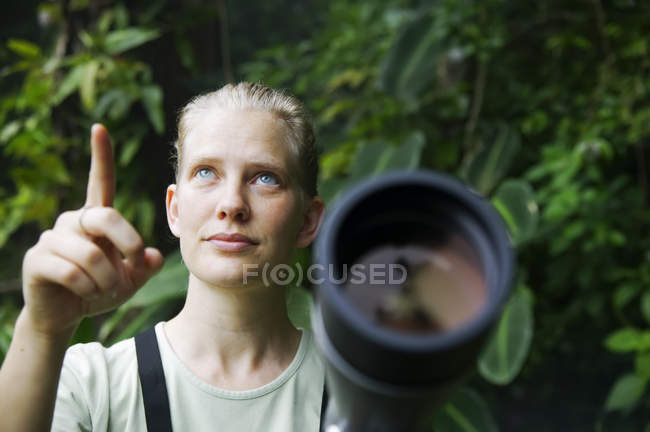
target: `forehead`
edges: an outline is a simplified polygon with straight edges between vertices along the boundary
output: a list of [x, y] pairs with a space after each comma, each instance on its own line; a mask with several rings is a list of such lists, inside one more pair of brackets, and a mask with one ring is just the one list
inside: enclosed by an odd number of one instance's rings
[[285, 122], [272, 113], [261, 111], [211, 109], [193, 114], [186, 124], [187, 129], [181, 151], [181, 158], [185, 166], [190, 165], [193, 160], [204, 158], [216, 157], [221, 159], [236, 160], [243, 162], [247, 160], [264, 160], [282, 165], [289, 173], [295, 173], [296, 161], [289, 144], [288, 135], [289, 130]]

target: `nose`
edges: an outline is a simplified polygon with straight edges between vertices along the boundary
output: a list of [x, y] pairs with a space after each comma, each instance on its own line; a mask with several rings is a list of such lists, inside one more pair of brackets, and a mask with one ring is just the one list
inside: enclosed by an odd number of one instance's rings
[[246, 221], [250, 215], [250, 209], [245, 198], [242, 193], [240, 185], [230, 182], [231, 184], [226, 186], [225, 190], [219, 200], [216, 211], [219, 220], [229, 219], [235, 221]]

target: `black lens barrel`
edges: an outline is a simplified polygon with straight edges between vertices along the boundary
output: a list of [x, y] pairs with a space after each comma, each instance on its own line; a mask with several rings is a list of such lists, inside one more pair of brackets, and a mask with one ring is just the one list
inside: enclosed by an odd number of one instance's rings
[[[429, 171], [392, 172], [366, 181], [347, 191], [328, 213], [315, 244], [314, 263], [318, 264], [316, 276], [324, 282], [316, 286], [316, 301], [325, 331], [335, 350], [354, 368], [372, 379], [400, 386], [424, 386], [447, 382], [466, 373], [474, 364], [489, 331], [499, 316], [510, 289], [514, 268], [514, 256], [502, 220], [489, 202], [456, 180], [444, 175]], [[486, 296], [480, 311], [463, 325], [445, 332], [410, 333], [380, 326], [358, 312], [345, 297], [340, 279], [344, 265], [351, 266], [362, 253], [384, 244], [413, 244], [442, 241], [450, 233], [460, 235], [476, 253], [485, 284]]]

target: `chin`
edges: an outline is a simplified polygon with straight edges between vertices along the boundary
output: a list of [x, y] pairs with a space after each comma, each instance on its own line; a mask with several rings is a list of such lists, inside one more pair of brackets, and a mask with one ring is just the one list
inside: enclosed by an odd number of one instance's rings
[[221, 287], [230, 287], [234, 288], [246, 286], [253, 281], [249, 280], [244, 284], [243, 273], [241, 272], [229, 272], [216, 270], [192, 273], [205, 284]]
[[249, 269], [250, 272], [257, 272], [261, 274], [262, 265], [249, 257], [234, 255], [210, 259], [201, 261], [198, 267], [193, 273], [201, 280], [210, 285], [226, 287], [237, 287], [259, 285], [258, 278], [254, 277], [250, 274], [246, 275], [246, 264], [252, 265]]

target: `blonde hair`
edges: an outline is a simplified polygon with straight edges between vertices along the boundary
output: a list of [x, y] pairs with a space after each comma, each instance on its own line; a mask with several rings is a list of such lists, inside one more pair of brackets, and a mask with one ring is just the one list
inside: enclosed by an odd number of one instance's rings
[[268, 112], [273, 114], [285, 122], [288, 132], [288, 144], [297, 158], [301, 173], [301, 183], [304, 190], [310, 197], [317, 196], [318, 161], [313, 127], [307, 111], [303, 104], [293, 96], [276, 90], [258, 83], [241, 82], [235, 85], [228, 84], [215, 91], [198, 96], [193, 99], [181, 110], [178, 123], [178, 138], [174, 145], [174, 150], [172, 156], [176, 180], [180, 170], [183, 144], [188, 134], [191, 119], [200, 113], [217, 108], [231, 110], [252, 110]]

